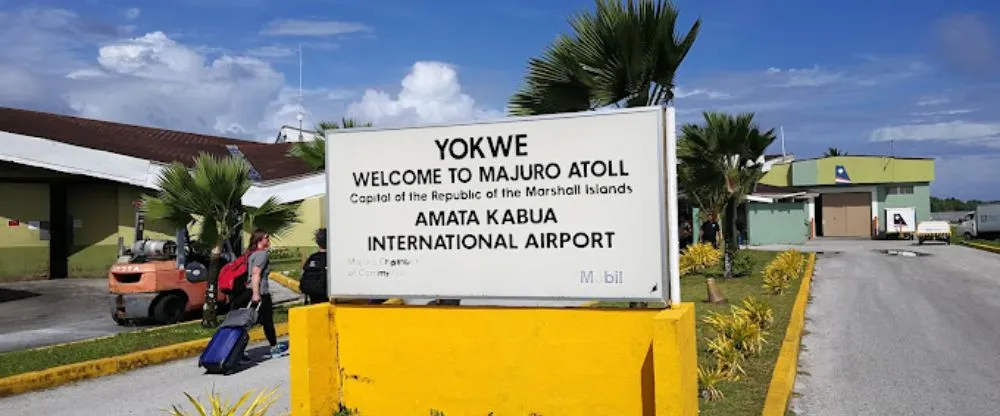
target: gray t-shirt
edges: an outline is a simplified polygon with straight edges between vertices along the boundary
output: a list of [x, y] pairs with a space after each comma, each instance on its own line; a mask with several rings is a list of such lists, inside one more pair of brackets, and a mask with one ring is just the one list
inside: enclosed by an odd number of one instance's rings
[[265, 295], [270, 294], [269, 289], [269, 281], [268, 277], [270, 272], [268, 251], [264, 250], [254, 251], [249, 257], [248, 271], [248, 279], [252, 279], [253, 267], [260, 267], [261, 271], [260, 290], [260, 295]]

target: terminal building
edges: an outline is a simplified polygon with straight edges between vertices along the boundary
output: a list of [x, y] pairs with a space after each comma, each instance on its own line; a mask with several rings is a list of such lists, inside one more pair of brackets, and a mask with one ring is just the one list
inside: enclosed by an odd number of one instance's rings
[[820, 237], [868, 238], [886, 238], [886, 209], [909, 208], [913, 210], [916, 222], [930, 220], [930, 184], [934, 179], [934, 160], [929, 158], [911, 158], [871, 155], [850, 155], [786, 161], [771, 164], [754, 193], [748, 196], [746, 213], [748, 226], [747, 239], [751, 245], [801, 243], [808, 239]]
[[[255, 206], [273, 195], [283, 202], [300, 202], [301, 223], [274, 243], [292, 250], [314, 251], [313, 233], [324, 221], [323, 199], [326, 191], [324, 174], [311, 169], [299, 159], [286, 155], [293, 141], [301, 140], [298, 129], [283, 127], [274, 142], [264, 143], [138, 126], [18, 109], [0, 108], [0, 188], [0, 280], [32, 278], [104, 277], [117, 256], [120, 243], [130, 247], [135, 234], [136, 210], [133, 204], [142, 194], [153, 192], [161, 170], [170, 163], [179, 162], [189, 165], [197, 154], [204, 152], [222, 157], [233, 155], [244, 158], [252, 167], [252, 187], [244, 197], [244, 204]], [[174, 229], [155, 221], [146, 221], [145, 228], [147, 238], [174, 239]]]

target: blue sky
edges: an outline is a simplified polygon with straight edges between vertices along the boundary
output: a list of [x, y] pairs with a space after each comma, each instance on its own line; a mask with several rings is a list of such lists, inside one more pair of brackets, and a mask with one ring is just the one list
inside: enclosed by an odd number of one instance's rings
[[[18, 41], [0, 45], [0, 104], [134, 123], [259, 139], [272, 138], [278, 125], [295, 123], [298, 98], [298, 44], [305, 55], [303, 104], [309, 123], [344, 116], [364, 118], [383, 125], [498, 117], [523, 76], [527, 58], [539, 54], [556, 35], [568, 31], [567, 16], [593, 6], [593, 2], [563, 0], [498, 2], [317, 0], [29, 1], [0, 0], [0, 36]], [[934, 195], [1000, 199], [1000, 37], [1000, 3], [972, 0], [956, 3], [933, 1], [888, 2], [692, 1], [677, 1], [684, 29], [697, 17], [703, 20], [701, 35], [677, 75], [676, 103], [681, 121], [697, 121], [701, 110], [754, 111], [763, 127], [784, 126], [787, 150], [801, 157], [815, 157], [829, 146], [855, 154], [886, 154], [891, 146], [894, 155], [936, 157], [937, 180], [932, 189]]]

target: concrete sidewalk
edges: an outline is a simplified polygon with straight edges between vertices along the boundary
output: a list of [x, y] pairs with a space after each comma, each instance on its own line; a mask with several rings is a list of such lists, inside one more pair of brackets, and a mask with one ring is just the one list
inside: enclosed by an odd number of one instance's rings
[[187, 392], [207, 405], [208, 395], [213, 388], [227, 401], [233, 402], [250, 389], [261, 391], [277, 387], [277, 399], [269, 414], [286, 414], [290, 410], [289, 393], [289, 356], [262, 360], [261, 355], [266, 353], [267, 347], [265, 343], [252, 346], [247, 351], [258, 361], [253, 366], [228, 376], [204, 374], [204, 370], [197, 367], [197, 358], [187, 359], [51, 389], [0, 399], [0, 408], [3, 414], [17, 415], [110, 416], [165, 414], [164, 410], [175, 404], [190, 412], [194, 409], [183, 394]]

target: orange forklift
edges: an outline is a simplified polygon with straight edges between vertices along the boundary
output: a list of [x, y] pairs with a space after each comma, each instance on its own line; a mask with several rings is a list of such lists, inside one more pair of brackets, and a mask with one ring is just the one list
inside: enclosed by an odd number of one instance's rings
[[[162, 324], [175, 323], [198, 314], [205, 302], [209, 259], [208, 252], [189, 239], [187, 228], [178, 229], [175, 240], [144, 239], [145, 218], [140, 200], [132, 204], [136, 208], [135, 223], [135, 241], [128, 249], [120, 242], [118, 261], [111, 266], [108, 275], [112, 319], [121, 326], [150, 321]], [[227, 249], [222, 261], [229, 261], [239, 255], [239, 236], [235, 236], [234, 241], [225, 243]], [[225, 312], [227, 308], [227, 295], [219, 292], [217, 302], [220, 314]]]

